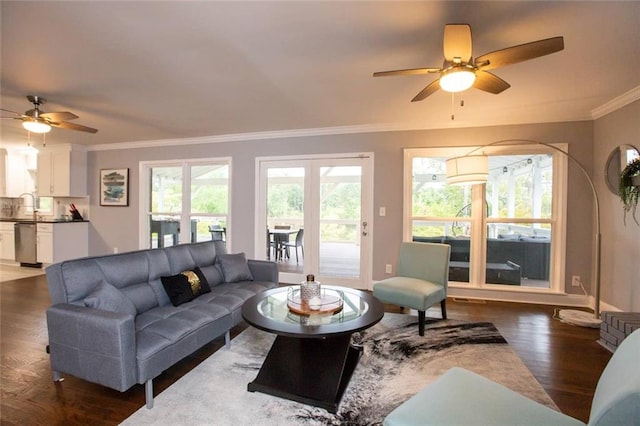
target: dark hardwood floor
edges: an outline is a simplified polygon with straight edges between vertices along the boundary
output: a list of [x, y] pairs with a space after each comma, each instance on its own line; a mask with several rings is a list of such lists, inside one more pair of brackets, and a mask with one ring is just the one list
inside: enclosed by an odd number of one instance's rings
[[[41, 424], [53, 425], [92, 424], [117, 424], [144, 405], [144, 386], [139, 384], [123, 393], [68, 376], [62, 382], [54, 383], [45, 349], [47, 342], [45, 311], [50, 304], [45, 276], [0, 282], [1, 338], [1, 394], [0, 423], [8, 425]], [[599, 336], [598, 330], [571, 326], [552, 319], [554, 307], [497, 302], [475, 303], [449, 300], [447, 304], [449, 317], [460, 320], [493, 322], [512, 347], [563, 412], [586, 422], [588, 418], [592, 397], [598, 379], [611, 354], [595, 342]], [[217, 350], [223, 346], [223, 339], [218, 339], [166, 371], [153, 381], [156, 396]], [[246, 326], [240, 325], [232, 330], [232, 337], [241, 332]], [[439, 309], [434, 309], [428, 316], [439, 317]], [[388, 312], [398, 312], [398, 308], [387, 306]]]

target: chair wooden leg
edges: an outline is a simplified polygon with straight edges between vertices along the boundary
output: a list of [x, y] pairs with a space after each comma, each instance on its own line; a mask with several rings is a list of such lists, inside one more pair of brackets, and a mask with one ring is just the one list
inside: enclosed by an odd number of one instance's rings
[[419, 334], [420, 336], [424, 336], [425, 321], [426, 313], [425, 311], [418, 311], [419, 327]]
[[445, 299], [441, 301], [441, 307], [442, 317], [443, 319], [447, 319], [446, 304], [446, 299]]

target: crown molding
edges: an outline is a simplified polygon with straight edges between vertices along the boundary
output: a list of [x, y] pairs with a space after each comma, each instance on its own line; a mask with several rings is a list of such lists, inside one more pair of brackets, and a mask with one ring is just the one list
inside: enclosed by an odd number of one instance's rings
[[639, 99], [640, 99], [640, 86], [638, 86], [625, 93], [596, 108], [591, 111], [591, 115], [593, 120], [600, 118], [621, 108]]
[[[419, 125], [408, 123], [392, 123], [343, 126], [319, 128], [284, 130], [217, 135], [198, 137], [124, 142], [85, 146], [88, 151], [102, 151], [128, 149], [191, 145], [277, 139], [354, 134], [389, 132], [400, 131], [414, 131], [458, 128], [479, 127], [504, 126], [518, 124], [534, 124], [542, 122], [529, 121], [514, 123], [499, 120], [485, 123], [462, 123], [458, 122], [451, 126], [442, 126], [430, 127], [423, 124]], [[588, 121], [592, 119], [589, 115], [584, 117], [564, 117], [557, 120], [548, 120], [541, 123], [577, 121]]]
[[369, 124], [365, 125], [344, 126], [320, 128], [286, 130], [242, 133], [200, 137], [156, 140], [141, 141], [106, 144], [95, 145], [86, 147], [91, 151], [99, 151], [156, 147], [182, 145], [189, 145], [219, 143], [258, 140], [279, 139], [284, 138], [307, 137], [346, 134], [369, 133], [409, 130], [417, 130], [417, 128], [410, 128], [405, 124]]

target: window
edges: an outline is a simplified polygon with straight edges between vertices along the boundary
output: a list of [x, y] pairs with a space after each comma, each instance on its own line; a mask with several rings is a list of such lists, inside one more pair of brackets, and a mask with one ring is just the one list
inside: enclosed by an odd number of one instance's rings
[[147, 206], [142, 218], [141, 235], [141, 247], [146, 248], [166, 247], [186, 242], [198, 242], [212, 239], [226, 241], [229, 231], [229, 191], [230, 159], [216, 160], [188, 160], [176, 162], [151, 162], [142, 164], [142, 182], [147, 182], [141, 189], [143, 204]]
[[438, 148], [410, 149], [405, 151], [405, 212], [405, 241], [446, 243], [451, 246], [449, 279], [451, 283], [474, 288], [495, 287], [512, 290], [527, 289], [560, 291], [565, 266], [551, 261], [565, 257], [553, 253], [561, 253], [565, 241], [556, 242], [556, 236], [562, 236], [564, 204], [560, 201], [566, 168], [566, 157], [549, 148], [538, 146], [519, 145], [495, 147], [484, 152], [489, 156], [489, 177], [486, 185], [447, 185], [445, 163], [448, 158], [469, 153], [474, 148]]

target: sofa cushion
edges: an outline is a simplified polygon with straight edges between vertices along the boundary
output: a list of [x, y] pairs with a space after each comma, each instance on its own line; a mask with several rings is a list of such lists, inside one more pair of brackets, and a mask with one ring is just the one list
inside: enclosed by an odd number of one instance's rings
[[230, 283], [242, 281], [253, 281], [253, 276], [250, 270], [244, 253], [230, 254], [217, 255], [217, 259], [220, 265], [225, 281]]
[[126, 313], [133, 316], [136, 316], [137, 310], [131, 301], [118, 289], [103, 280], [98, 285], [88, 296], [84, 298], [84, 304], [87, 307], [114, 312], [119, 312]]
[[211, 289], [205, 277], [198, 266], [194, 270], [184, 271], [179, 274], [165, 277], [161, 277], [162, 283], [169, 298], [174, 306], [178, 306], [194, 299], [202, 294], [211, 292]]

